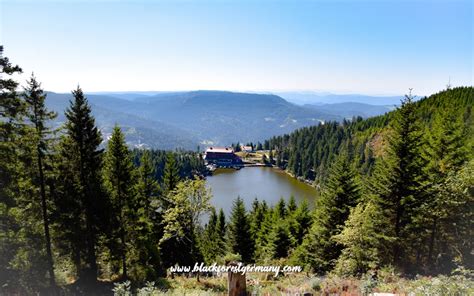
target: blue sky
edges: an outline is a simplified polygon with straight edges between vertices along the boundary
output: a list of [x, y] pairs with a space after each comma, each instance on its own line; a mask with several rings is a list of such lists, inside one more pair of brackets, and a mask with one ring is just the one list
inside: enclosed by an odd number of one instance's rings
[[473, 85], [473, 1], [214, 1], [1, 1], [0, 39], [5, 48], [5, 55], [30, 74], [33, 70], [46, 89], [56, 91], [70, 91], [79, 83], [85, 91], [127, 91], [216, 89], [225, 90], [258, 91], [317, 90], [340, 93], [401, 94], [413, 87], [416, 94], [429, 94], [444, 88], [451, 76], [451, 85]]

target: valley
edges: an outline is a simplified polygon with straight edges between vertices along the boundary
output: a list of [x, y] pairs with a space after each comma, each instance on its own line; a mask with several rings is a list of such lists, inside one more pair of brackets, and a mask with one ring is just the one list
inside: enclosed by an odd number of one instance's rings
[[[277, 95], [220, 91], [188, 91], [190, 92], [102, 93], [87, 94], [93, 109], [93, 113], [106, 141], [114, 125], [118, 124], [123, 128], [129, 147], [163, 149], [179, 149], [194, 150], [199, 146], [203, 148], [212, 145], [228, 145], [236, 140], [244, 143], [262, 141], [271, 137], [289, 133], [299, 128], [329, 121], [340, 121], [357, 116], [367, 117], [382, 114], [390, 110], [388, 106], [379, 106], [366, 104], [346, 103], [315, 105], [298, 105], [290, 102]], [[65, 121], [63, 113], [71, 98], [71, 94], [48, 92], [47, 106], [59, 114], [54, 123], [57, 128]], [[375, 103], [378, 98], [372, 97]]]

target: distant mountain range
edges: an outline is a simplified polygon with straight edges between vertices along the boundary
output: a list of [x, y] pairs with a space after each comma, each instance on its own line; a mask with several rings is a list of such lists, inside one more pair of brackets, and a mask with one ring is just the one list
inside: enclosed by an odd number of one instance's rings
[[[187, 92], [132, 92], [110, 93], [92, 93], [87, 95], [98, 124], [106, 141], [114, 124], [119, 124], [125, 132], [127, 143], [133, 147], [150, 147], [162, 149], [172, 149], [176, 148], [195, 149], [199, 146], [216, 145], [228, 145], [233, 142], [254, 142], [263, 140], [275, 135], [280, 135], [305, 126], [313, 125], [330, 120], [338, 121], [355, 116], [368, 117], [381, 114], [391, 110], [392, 106], [379, 105], [375, 106], [358, 102], [346, 102], [334, 104], [313, 104], [299, 105], [291, 103], [279, 96], [271, 94], [242, 93], [222, 91], [191, 91]], [[55, 123], [59, 125], [64, 122], [64, 111], [73, 95], [49, 92], [47, 102], [48, 106], [59, 113]]]
[[306, 92], [277, 92], [276, 94], [293, 103], [302, 105], [307, 104], [315, 105], [322, 104], [330, 104], [345, 103], [349, 102], [354, 103], [359, 103], [371, 105], [386, 105], [391, 106], [398, 105], [403, 96], [373, 96], [357, 94], [334, 94], [328, 93]]
[[349, 119], [355, 116], [360, 116], [364, 118], [372, 117], [386, 113], [395, 109], [395, 105], [372, 105], [363, 103], [353, 102], [342, 102], [344, 103], [325, 104], [317, 105], [307, 104], [303, 106], [315, 109], [331, 114], [336, 114], [344, 117]]

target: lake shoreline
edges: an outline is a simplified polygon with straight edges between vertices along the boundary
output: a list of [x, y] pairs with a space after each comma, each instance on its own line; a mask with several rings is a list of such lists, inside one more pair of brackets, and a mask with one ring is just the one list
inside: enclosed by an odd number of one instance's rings
[[298, 203], [305, 200], [312, 206], [320, 194], [318, 189], [311, 185], [295, 178], [280, 168], [265, 166], [253, 166], [238, 170], [230, 168], [219, 168], [211, 175], [206, 177], [206, 182], [213, 194], [213, 205], [217, 208], [223, 208], [226, 212], [230, 212], [233, 200], [239, 196], [244, 199], [246, 206], [250, 206], [255, 198], [267, 201], [270, 205], [274, 205], [283, 197], [287, 202], [293, 195]]
[[238, 170], [251, 167], [271, 168], [277, 171], [284, 173], [293, 178], [314, 188], [319, 191], [320, 189], [319, 185], [315, 185], [313, 180], [305, 179], [301, 177], [295, 177], [295, 175], [285, 169], [283, 169], [275, 165], [256, 163], [247, 162], [242, 166], [238, 168], [240, 169], [230, 168], [218, 168], [212, 171], [208, 171], [208, 173], [203, 177], [206, 178], [209, 176], [212, 176], [215, 171], [222, 170]]

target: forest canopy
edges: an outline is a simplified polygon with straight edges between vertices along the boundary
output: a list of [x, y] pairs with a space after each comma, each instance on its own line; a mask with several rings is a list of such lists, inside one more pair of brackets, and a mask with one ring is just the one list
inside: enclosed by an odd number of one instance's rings
[[272, 151], [265, 162], [285, 170], [296, 177], [311, 181], [321, 192], [313, 210], [306, 203], [296, 204], [295, 198], [282, 199], [274, 206], [257, 199], [247, 209], [241, 198], [235, 197], [230, 215], [211, 206], [212, 195], [204, 181], [206, 170], [202, 156], [197, 152], [129, 149], [120, 126], [115, 126], [111, 137], [105, 142], [97, 126], [87, 97], [79, 86], [72, 91], [70, 104], [65, 113], [66, 121], [60, 130], [51, 129], [50, 121], [57, 115], [46, 108], [47, 95], [33, 74], [21, 91], [14, 76], [23, 70], [2, 56], [0, 85], [0, 293], [13, 294], [58, 293], [73, 283], [82, 287], [95, 287], [100, 281], [131, 279], [135, 284], [164, 278], [169, 266], [237, 259], [245, 263], [284, 263], [304, 266], [307, 272], [323, 275], [361, 276], [369, 272], [390, 266], [405, 276], [448, 274], [462, 270], [473, 270], [473, 245], [474, 143], [472, 109], [474, 98], [474, 87], [450, 88], [417, 101], [409, 93], [395, 111], [370, 119], [355, 118], [341, 122], [328, 122], [269, 139], [260, 148]]

